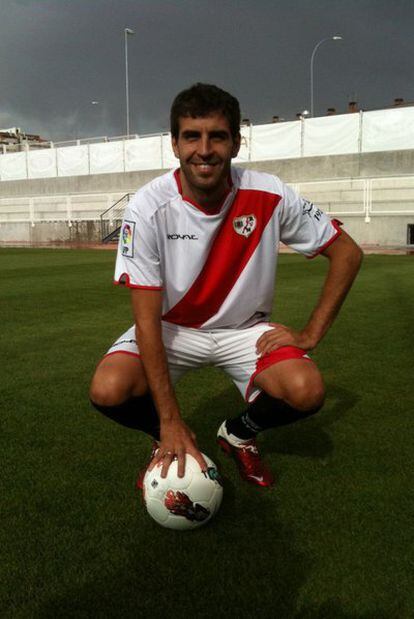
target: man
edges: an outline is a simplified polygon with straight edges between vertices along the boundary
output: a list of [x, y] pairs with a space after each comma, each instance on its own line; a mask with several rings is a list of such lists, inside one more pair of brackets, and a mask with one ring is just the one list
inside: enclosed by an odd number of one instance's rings
[[[225, 420], [218, 431], [218, 442], [237, 462], [242, 478], [260, 486], [270, 486], [273, 481], [272, 474], [262, 461], [257, 449], [256, 436], [261, 431], [295, 421], [319, 411], [324, 399], [324, 385], [318, 369], [307, 353], [315, 347], [330, 327], [355, 278], [361, 262], [361, 251], [351, 238], [311, 203], [301, 198], [274, 176], [232, 167], [231, 159], [237, 156], [240, 145], [240, 113], [238, 100], [213, 85], [198, 84], [176, 96], [171, 111], [172, 145], [181, 167], [155, 179], [139, 190], [126, 209], [116, 264], [115, 282], [131, 288], [135, 325], [113, 345], [98, 367], [92, 382], [90, 397], [95, 407], [109, 417], [126, 426], [142, 430], [155, 439], [150, 469], [161, 462], [164, 477], [173, 459], [178, 459], [178, 476], [184, 475], [186, 453], [194, 455], [202, 469], [206, 467], [192, 431], [182, 420], [173, 385], [187, 370], [211, 364], [221, 368], [229, 374], [248, 404], [247, 409], [236, 418]], [[306, 325], [299, 332], [285, 325], [268, 323], [274, 292], [278, 241], [283, 241], [309, 258], [320, 253], [328, 259], [329, 267], [320, 298]]]

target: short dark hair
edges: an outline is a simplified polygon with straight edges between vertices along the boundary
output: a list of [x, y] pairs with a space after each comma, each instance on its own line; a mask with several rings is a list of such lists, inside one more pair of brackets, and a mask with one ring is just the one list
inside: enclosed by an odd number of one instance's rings
[[241, 116], [239, 103], [237, 99], [227, 92], [211, 84], [196, 83], [188, 89], [184, 90], [177, 95], [174, 100], [171, 108], [170, 121], [171, 133], [174, 138], [178, 140], [179, 132], [179, 117], [190, 117], [194, 118], [207, 116], [212, 113], [216, 112], [220, 112], [225, 116], [229, 123], [230, 131], [233, 138], [236, 138], [240, 132], [240, 126]]

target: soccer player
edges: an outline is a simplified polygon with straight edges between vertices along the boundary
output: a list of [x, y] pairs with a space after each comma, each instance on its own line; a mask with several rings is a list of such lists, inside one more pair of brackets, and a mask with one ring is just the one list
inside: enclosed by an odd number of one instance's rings
[[[318, 344], [333, 322], [359, 269], [362, 253], [350, 236], [316, 206], [300, 197], [275, 176], [230, 166], [240, 147], [240, 111], [238, 101], [231, 95], [215, 86], [199, 83], [177, 95], [171, 109], [172, 146], [181, 166], [153, 180], [139, 190], [126, 208], [117, 255], [115, 282], [130, 287], [135, 324], [114, 343], [98, 366], [91, 385], [90, 398], [95, 407], [111, 419], [149, 434], [155, 441], [149, 468], [161, 463], [164, 477], [173, 459], [178, 459], [178, 476], [184, 475], [186, 453], [193, 455], [202, 469], [206, 467], [192, 431], [182, 419], [173, 386], [186, 371], [208, 365], [222, 368], [231, 378], [248, 405], [238, 417], [224, 420], [218, 431], [218, 442], [236, 461], [242, 478], [260, 486], [273, 484], [273, 475], [259, 455], [255, 437], [262, 431], [299, 420], [318, 411], [324, 402], [324, 385], [319, 370], [307, 354]], [[307, 322], [299, 332], [288, 326], [269, 322], [274, 293], [278, 248], [280, 240], [309, 258], [321, 254], [330, 262], [319, 300]]]

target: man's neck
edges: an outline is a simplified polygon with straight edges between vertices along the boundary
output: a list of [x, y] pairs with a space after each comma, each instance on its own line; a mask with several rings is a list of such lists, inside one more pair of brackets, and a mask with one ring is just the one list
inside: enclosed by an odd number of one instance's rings
[[211, 211], [213, 212], [219, 210], [225, 199], [229, 193], [231, 188], [231, 184], [228, 180], [214, 191], [205, 191], [195, 188], [190, 189], [187, 183], [184, 175], [180, 169], [180, 175], [183, 197], [187, 198], [207, 211]]

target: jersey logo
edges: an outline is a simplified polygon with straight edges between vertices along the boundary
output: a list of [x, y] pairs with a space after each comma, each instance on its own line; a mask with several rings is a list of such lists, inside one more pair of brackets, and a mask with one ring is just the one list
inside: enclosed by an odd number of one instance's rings
[[121, 233], [120, 238], [121, 239], [122, 255], [127, 257], [134, 258], [134, 242], [135, 222], [125, 220], [122, 225]]
[[313, 216], [319, 222], [322, 215], [322, 211], [320, 209], [316, 208], [314, 204], [308, 200], [304, 199], [302, 201], [302, 207], [303, 215], [307, 215], [309, 218]]
[[251, 214], [250, 215], [246, 215], [234, 218], [233, 221], [233, 227], [236, 232], [240, 235], [247, 237], [253, 232], [256, 227], [257, 223], [256, 217]]
[[177, 239], [186, 240], [198, 240], [197, 236], [193, 234], [182, 234], [174, 233], [172, 234], [168, 233], [166, 237], [170, 240], [179, 240]]

